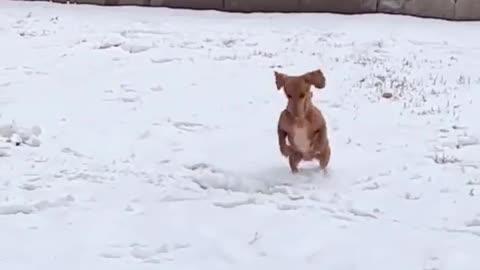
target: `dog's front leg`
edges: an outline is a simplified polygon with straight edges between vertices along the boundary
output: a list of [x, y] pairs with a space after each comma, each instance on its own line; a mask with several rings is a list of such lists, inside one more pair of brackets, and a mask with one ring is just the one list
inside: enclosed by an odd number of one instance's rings
[[298, 168], [300, 161], [301, 163], [302, 158], [302, 154], [294, 151], [292, 151], [289, 156], [289, 165], [292, 172], [292, 173], [296, 173], [299, 171]]
[[286, 132], [278, 126], [277, 129], [278, 138], [278, 142], [281, 154], [286, 157], [288, 157], [290, 154], [290, 148], [287, 144], [286, 142], [287, 132]]

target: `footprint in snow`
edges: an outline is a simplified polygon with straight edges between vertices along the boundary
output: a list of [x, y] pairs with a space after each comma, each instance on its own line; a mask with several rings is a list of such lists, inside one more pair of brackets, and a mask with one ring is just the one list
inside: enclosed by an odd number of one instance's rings
[[39, 188], [42, 188], [42, 186], [40, 185], [28, 183], [23, 183], [25, 184], [22, 184], [19, 188], [29, 191], [33, 191]]
[[151, 87], [151, 91], [156, 92], [160, 92], [164, 90], [162, 86], [158, 85], [157, 86]]
[[117, 259], [121, 258], [125, 256], [125, 254], [120, 251], [109, 251], [107, 252], [103, 252], [99, 254], [99, 256], [104, 258], [111, 259]]
[[163, 256], [177, 249], [187, 248], [191, 245], [187, 244], [175, 244], [171, 246], [167, 245], [168, 244], [164, 244], [157, 248], [150, 248], [143, 246], [136, 246], [131, 250], [130, 255], [135, 258], [141, 260], [145, 263], [152, 263], [157, 264], [163, 261], [167, 260], [171, 260], [170, 258]]
[[194, 132], [197, 131], [201, 129], [205, 129], [206, 127], [205, 125], [198, 123], [188, 122], [174, 121], [176, 122], [172, 122], [173, 126], [178, 129], [184, 131], [190, 132]]
[[181, 61], [181, 58], [152, 58], [150, 59], [152, 63], [156, 64], [160, 64], [167, 63], [174, 61]]
[[465, 221], [465, 226], [468, 227], [480, 227], [480, 217], [476, 218], [475, 218], [466, 222]]
[[167, 260], [171, 260], [171, 258], [165, 257], [165, 255], [179, 249], [189, 248], [191, 244], [181, 243], [172, 244], [170, 245], [164, 244], [159, 247], [155, 248], [149, 247], [146, 245], [134, 243], [127, 247], [120, 245], [111, 245], [110, 250], [99, 253], [98, 257], [99, 256], [108, 259], [118, 259], [130, 256], [134, 258], [142, 261], [145, 263], [150, 263], [157, 264], [163, 261]]
[[3, 82], [5, 83], [0, 83], [0, 87], [7, 87], [11, 85], [11, 82]]
[[363, 217], [368, 218], [377, 219], [377, 216], [371, 213], [358, 209], [354, 208], [351, 208], [347, 210], [349, 213], [354, 215], [355, 216]]
[[231, 201], [227, 202], [214, 202], [213, 205], [217, 207], [226, 208], [234, 208], [246, 205], [250, 205], [257, 204], [257, 202], [255, 198], [248, 198], [244, 200]]

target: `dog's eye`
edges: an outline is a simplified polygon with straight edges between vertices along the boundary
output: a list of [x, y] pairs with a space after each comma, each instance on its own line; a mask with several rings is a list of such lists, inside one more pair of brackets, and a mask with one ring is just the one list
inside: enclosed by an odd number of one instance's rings
[[301, 93], [300, 96], [300, 98], [304, 98], [305, 97], [305, 93]]
[[289, 100], [292, 96], [291, 95], [287, 95], [287, 97]]

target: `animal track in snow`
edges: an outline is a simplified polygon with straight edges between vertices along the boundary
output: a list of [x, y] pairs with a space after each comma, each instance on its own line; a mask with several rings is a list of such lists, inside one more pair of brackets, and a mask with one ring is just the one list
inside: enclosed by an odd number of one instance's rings
[[467, 234], [475, 236], [480, 237], [480, 232], [478, 231], [469, 230], [465, 229], [455, 229], [445, 228], [439, 229], [433, 228], [433, 230], [438, 230], [447, 232], [452, 233], [458, 233]]
[[298, 209], [302, 207], [298, 205], [286, 204], [277, 204], [277, 209], [283, 211], [293, 210], [297, 210]]
[[213, 205], [218, 207], [225, 208], [233, 208], [250, 204], [257, 204], [256, 199], [254, 198], [248, 198], [248, 199], [240, 201], [221, 202], [214, 202]]
[[40, 185], [29, 183], [25, 183], [20, 186], [20, 188], [28, 191], [32, 191], [38, 189], [43, 187]]
[[405, 194], [405, 199], [408, 200], [418, 200], [422, 197], [419, 195], [413, 195], [409, 192], [408, 192], [406, 193]]
[[3, 82], [5, 83], [0, 83], [0, 87], [6, 87], [11, 85], [11, 82]]
[[336, 214], [332, 215], [330, 216], [332, 217], [343, 221], [347, 221], [351, 222], [354, 221], [354, 220], [348, 217], [342, 215]]
[[190, 122], [174, 121], [176, 122], [172, 122], [172, 123], [174, 127], [183, 131], [186, 131], [191, 132], [206, 128], [203, 124]]
[[7, 152], [1, 149], [0, 150], [0, 157], [8, 157], [9, 155]]
[[470, 185], [480, 185], [480, 179], [475, 178], [470, 180], [465, 184]]
[[108, 252], [103, 252], [98, 255], [105, 258], [113, 259], [116, 259], [121, 258], [125, 256], [125, 254], [120, 251], [110, 251]]
[[170, 195], [168, 195], [162, 198], [158, 199], [158, 202], [162, 203], [175, 202], [193, 201], [196, 200], [202, 200], [205, 198], [199, 197], [174, 197]]
[[166, 255], [177, 250], [182, 249], [189, 248], [191, 244], [184, 243], [164, 244], [158, 247], [149, 247], [148, 245], [133, 243], [128, 246], [116, 245], [110, 245], [109, 251], [104, 251], [98, 254], [98, 256], [108, 259], [117, 259], [129, 256], [135, 259], [143, 261], [145, 263], [152, 263], [156, 264], [166, 260], [170, 260], [170, 258], [165, 256]]
[[367, 185], [362, 188], [362, 190], [376, 190], [380, 188], [380, 185], [376, 182], [373, 183], [368, 185]]
[[85, 155], [77, 151], [72, 149], [69, 147], [65, 147], [61, 149], [61, 152], [66, 154], [70, 154], [76, 157], [83, 158], [85, 158], [92, 159], [92, 158]]
[[175, 61], [181, 61], [181, 58], [152, 58], [150, 59], [152, 63], [156, 64], [160, 64], [167, 63]]
[[156, 86], [151, 87], [151, 91], [156, 92], [160, 92], [164, 90], [162, 86], [158, 85]]
[[465, 226], [468, 227], [480, 227], [480, 216], [479, 218], [475, 218], [466, 222], [465, 221]]
[[365, 211], [353, 208], [351, 208], [347, 211], [350, 213], [356, 216], [365, 217], [376, 219], [377, 219], [377, 216], [374, 215]]

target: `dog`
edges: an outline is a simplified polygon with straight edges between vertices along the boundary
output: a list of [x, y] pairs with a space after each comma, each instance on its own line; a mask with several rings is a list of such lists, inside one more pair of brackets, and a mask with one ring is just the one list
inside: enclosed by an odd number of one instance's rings
[[312, 102], [312, 98], [313, 94], [310, 89], [312, 85], [317, 89], [321, 89], [325, 88], [326, 82], [325, 77], [321, 70], [319, 69], [297, 76], [293, 76], [274, 71], [275, 80], [276, 86], [279, 91], [283, 88], [285, 94], [288, 100], [286, 107], [280, 114], [277, 125], [278, 143], [281, 153], [284, 157], [288, 157], [290, 169], [292, 173], [297, 173], [299, 165], [301, 161], [308, 161], [317, 160], [322, 171], [326, 174], [331, 155], [331, 151], [327, 134], [327, 127], [326, 122], [321, 112]]

